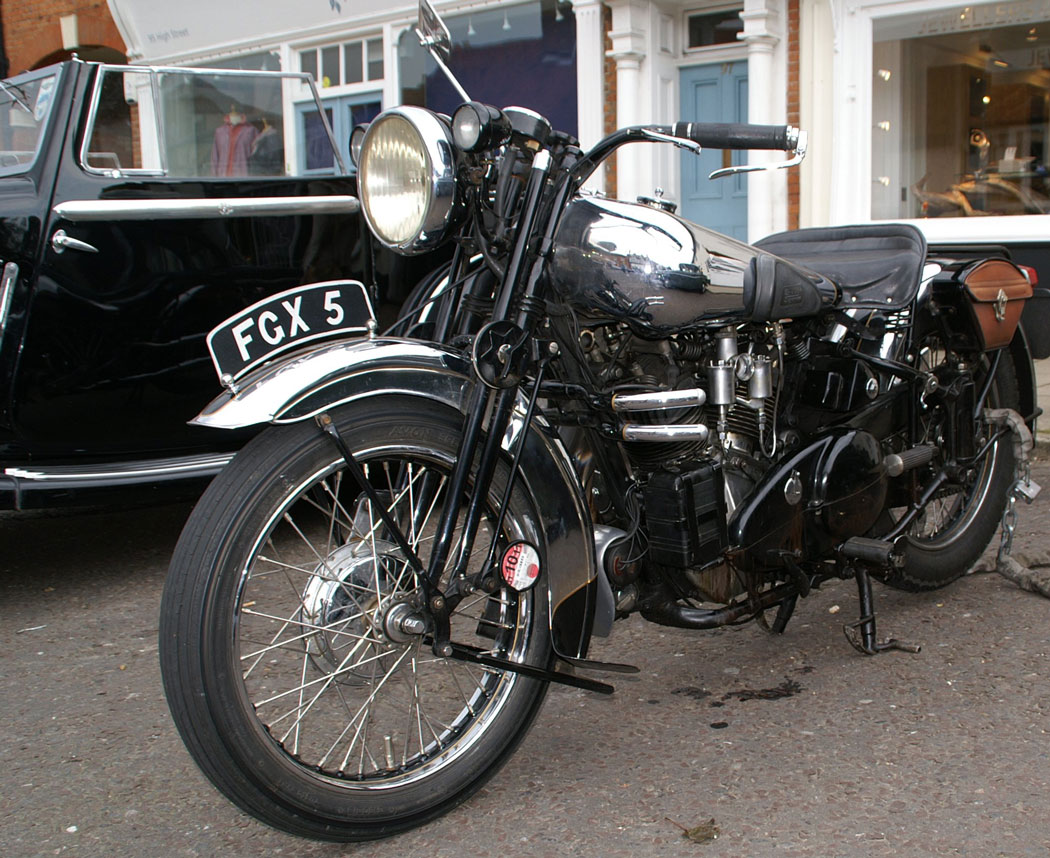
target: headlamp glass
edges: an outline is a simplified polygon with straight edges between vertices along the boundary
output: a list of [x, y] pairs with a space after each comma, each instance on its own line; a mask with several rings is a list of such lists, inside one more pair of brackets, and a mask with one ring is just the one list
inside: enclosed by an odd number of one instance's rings
[[409, 241], [422, 230], [431, 198], [430, 174], [431, 169], [426, 149], [417, 129], [403, 115], [387, 114], [374, 121], [362, 146], [359, 172], [363, 206], [370, 226], [380, 240], [389, 245], [399, 246]]

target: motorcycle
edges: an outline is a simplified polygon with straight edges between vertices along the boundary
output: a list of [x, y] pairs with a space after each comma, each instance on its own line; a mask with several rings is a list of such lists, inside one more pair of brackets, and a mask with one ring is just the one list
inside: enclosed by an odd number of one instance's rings
[[[406, 256], [451, 243], [453, 256], [416, 287], [395, 326], [380, 336], [362, 283], [314, 283], [252, 306], [211, 333], [208, 344], [226, 389], [195, 422], [230, 429], [269, 423], [215, 479], [188, 520], [173, 557], [161, 607], [160, 656], [165, 689], [176, 725], [199, 768], [238, 807], [275, 827], [301, 836], [334, 840], [376, 839], [425, 823], [465, 800], [504, 764], [534, 722], [550, 682], [611, 694], [594, 672], [627, 673], [635, 668], [588, 659], [589, 643], [632, 612], [658, 624], [702, 630], [755, 620], [782, 634], [800, 598], [833, 578], [856, 580], [860, 617], [846, 635], [863, 654], [916, 647], [877, 637], [871, 578], [910, 592], [940, 588], [966, 573], [995, 533], [1011, 491], [1036, 492], [1024, 469], [1036, 410], [1030, 385], [1019, 385], [1017, 368], [1031, 362], [1017, 320], [1031, 289], [1026, 273], [1005, 259], [932, 256], [917, 229], [893, 223], [799, 230], [747, 245], [684, 220], [661, 198], [622, 203], [581, 189], [603, 159], [628, 142], [788, 152], [787, 166], [805, 155], [805, 135], [792, 127], [688, 123], [622, 128], [587, 152], [532, 111], [465, 102], [450, 118], [412, 105], [388, 109], [352, 138], [363, 213], [376, 240]], [[443, 65], [448, 56], [448, 32], [423, 0], [420, 35]]]

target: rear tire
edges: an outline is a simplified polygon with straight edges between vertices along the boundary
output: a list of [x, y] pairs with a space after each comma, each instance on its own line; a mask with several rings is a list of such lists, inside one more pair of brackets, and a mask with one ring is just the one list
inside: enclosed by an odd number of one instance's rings
[[[415, 574], [348, 473], [333, 443], [312, 422], [264, 430], [216, 478], [189, 519], [174, 553], [162, 601], [160, 655], [165, 691], [176, 724], [193, 758], [216, 787], [238, 806], [268, 824], [300, 836], [340, 841], [370, 839], [401, 832], [448, 811], [491, 778], [525, 735], [542, 702], [547, 684], [524, 676], [434, 657], [426, 634], [404, 634], [396, 619], [417, 612]], [[461, 415], [438, 406], [421, 409], [418, 400], [391, 398], [346, 406], [331, 415], [425, 565], [459, 439]], [[452, 638], [501, 657], [545, 668], [552, 661], [543, 583], [524, 594], [504, 589], [465, 597], [452, 616]], [[498, 540], [537, 539], [529, 523], [538, 520], [523, 497], [514, 496]], [[487, 553], [506, 469], [501, 467], [475, 546], [474, 572]]]
[[[956, 580], [967, 572], [981, 556], [999, 526], [1008, 493], [1014, 479], [1015, 467], [1012, 439], [1008, 435], [998, 442], [969, 480], [948, 485], [930, 504], [908, 534], [903, 567], [892, 571], [883, 578], [886, 584], [902, 590], [923, 591], [940, 588]], [[1000, 358], [997, 375], [989, 392], [986, 408], [1016, 407], [1018, 397], [1015, 371], [1009, 354], [1005, 349]], [[939, 433], [946, 432], [943, 416], [935, 407], [926, 422], [927, 438], [921, 439], [925, 443], [934, 443]], [[924, 343], [927, 367], [934, 371], [945, 358], [934, 338]], [[939, 455], [920, 477], [920, 483], [930, 478], [940, 469], [942, 463]], [[995, 429], [978, 420], [972, 429], [979, 438]], [[975, 379], [978, 389], [986, 376], [978, 371]], [[985, 361], [983, 354], [978, 360]]]

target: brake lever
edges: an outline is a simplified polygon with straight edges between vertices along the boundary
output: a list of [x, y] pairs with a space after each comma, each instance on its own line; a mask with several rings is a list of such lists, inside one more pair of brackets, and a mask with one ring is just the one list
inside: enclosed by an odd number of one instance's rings
[[807, 151], [808, 141], [808, 133], [804, 131], [798, 131], [798, 138], [792, 157], [784, 161], [771, 164], [740, 165], [718, 169], [708, 175], [709, 180], [725, 177], [730, 175], [761, 171], [771, 171], [790, 168], [799, 164], [804, 160]]

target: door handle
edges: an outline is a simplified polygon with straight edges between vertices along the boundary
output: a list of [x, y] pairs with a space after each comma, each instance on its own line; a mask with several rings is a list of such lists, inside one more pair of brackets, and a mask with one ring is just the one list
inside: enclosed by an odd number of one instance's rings
[[72, 237], [66, 234], [65, 230], [59, 229], [54, 233], [51, 241], [51, 245], [55, 252], [60, 254], [66, 249], [71, 249], [85, 252], [98, 253], [99, 249], [88, 243]]

